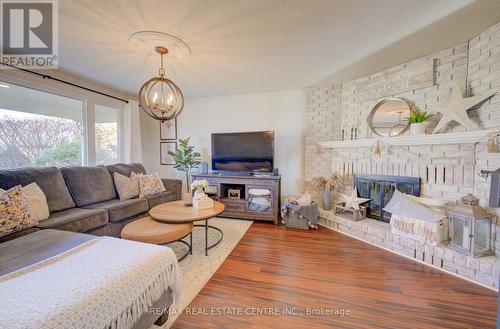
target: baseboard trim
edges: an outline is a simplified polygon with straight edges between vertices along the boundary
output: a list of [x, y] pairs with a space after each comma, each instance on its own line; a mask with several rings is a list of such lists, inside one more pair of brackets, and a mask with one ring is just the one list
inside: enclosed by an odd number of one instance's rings
[[437, 267], [429, 264], [425, 262], [397, 252], [393, 250], [387, 248], [373, 243], [362, 239], [353, 235], [347, 233], [336, 229], [331, 227], [326, 226], [322, 224], [318, 224], [327, 229], [332, 230], [339, 233], [376, 247], [390, 252], [394, 254], [408, 259], [414, 261], [445, 273], [456, 277], [469, 282], [483, 287], [496, 292], [500, 292], [498, 288], [487, 285], [470, 279], [449, 271], [443, 268]]

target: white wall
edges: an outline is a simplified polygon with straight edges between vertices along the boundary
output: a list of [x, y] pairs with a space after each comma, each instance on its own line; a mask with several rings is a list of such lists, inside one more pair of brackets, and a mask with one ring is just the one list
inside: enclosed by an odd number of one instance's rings
[[[303, 143], [305, 100], [304, 91], [285, 91], [280, 92], [210, 97], [190, 98], [186, 99], [184, 110], [178, 118], [178, 138], [191, 137], [191, 142], [202, 155], [204, 161], [210, 162], [210, 154], [211, 146], [210, 137], [211, 133], [224, 132], [275, 130], [275, 167], [279, 168], [282, 178], [282, 194], [297, 193], [297, 180], [303, 176]], [[174, 177], [183, 178], [182, 174], [176, 173], [172, 166], [159, 166], [159, 123], [143, 114], [141, 120], [143, 147], [143, 162], [148, 171], [158, 171], [162, 177]]]

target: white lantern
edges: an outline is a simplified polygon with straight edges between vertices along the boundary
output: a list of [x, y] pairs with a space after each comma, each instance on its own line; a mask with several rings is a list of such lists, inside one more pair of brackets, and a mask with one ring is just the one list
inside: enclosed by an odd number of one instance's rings
[[486, 210], [479, 205], [479, 199], [469, 193], [461, 199], [461, 204], [448, 210], [449, 224], [450, 247], [466, 255], [470, 255], [474, 257], [484, 256], [493, 254], [491, 247], [491, 236], [492, 220], [493, 216], [486, 212]]

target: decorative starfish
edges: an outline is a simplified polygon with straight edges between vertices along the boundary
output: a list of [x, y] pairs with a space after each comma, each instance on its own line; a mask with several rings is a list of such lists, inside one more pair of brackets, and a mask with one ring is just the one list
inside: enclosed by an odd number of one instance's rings
[[351, 208], [357, 210], [361, 209], [359, 208], [360, 204], [364, 203], [371, 200], [371, 199], [360, 198], [358, 197], [357, 188], [355, 188], [352, 192], [350, 196], [344, 195], [346, 194], [341, 194], [345, 200], [346, 204], [345, 205], [346, 208]]
[[491, 91], [487, 93], [466, 98], [465, 99], [459, 86], [454, 86], [450, 97], [447, 103], [443, 105], [439, 108], [432, 111], [442, 113], [442, 117], [433, 131], [434, 134], [439, 131], [452, 121], [454, 121], [470, 129], [473, 127], [473, 122], [468, 115], [467, 110], [489, 98], [496, 94], [496, 91]]

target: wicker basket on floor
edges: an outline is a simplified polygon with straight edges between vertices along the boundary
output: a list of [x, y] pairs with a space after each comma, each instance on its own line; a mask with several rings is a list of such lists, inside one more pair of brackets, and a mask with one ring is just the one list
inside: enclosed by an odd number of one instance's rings
[[[292, 210], [293, 209], [289, 208], [287, 210], [287, 216], [286, 214], [287, 220], [283, 219], [284, 224], [288, 227], [293, 228], [307, 230], [311, 229], [308, 220], [304, 216], [297, 212]], [[317, 207], [317, 203], [313, 203], [313, 204], [304, 207]]]
[[285, 224], [288, 227], [302, 229], [307, 230], [309, 229], [308, 220], [298, 213], [293, 211], [290, 209], [288, 209], [287, 221], [286, 219]]

